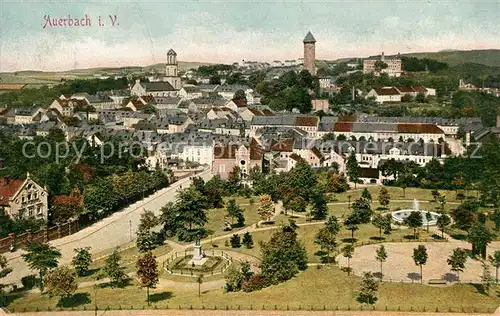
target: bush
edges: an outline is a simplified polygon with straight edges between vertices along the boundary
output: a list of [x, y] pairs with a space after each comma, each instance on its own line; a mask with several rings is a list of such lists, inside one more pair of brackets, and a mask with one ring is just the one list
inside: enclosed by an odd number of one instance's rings
[[234, 234], [231, 238], [230, 241], [232, 249], [233, 248], [240, 248], [241, 246], [241, 240], [239, 235], [238, 234]]
[[245, 292], [250, 292], [260, 290], [265, 287], [266, 287], [267, 284], [265, 280], [262, 276], [258, 274], [253, 274], [248, 280], [243, 282], [242, 289]]
[[36, 275], [29, 275], [21, 278], [21, 282], [23, 287], [23, 289], [28, 290], [32, 289], [38, 286], [39, 279], [38, 278]]

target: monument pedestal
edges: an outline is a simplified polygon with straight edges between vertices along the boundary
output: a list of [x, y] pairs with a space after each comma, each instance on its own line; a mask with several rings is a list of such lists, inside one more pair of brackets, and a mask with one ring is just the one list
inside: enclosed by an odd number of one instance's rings
[[194, 264], [195, 265], [202, 265], [209, 259], [204, 257], [203, 256], [202, 250], [201, 248], [201, 244], [197, 243], [194, 247], [194, 253], [193, 257], [189, 262], [190, 265]]

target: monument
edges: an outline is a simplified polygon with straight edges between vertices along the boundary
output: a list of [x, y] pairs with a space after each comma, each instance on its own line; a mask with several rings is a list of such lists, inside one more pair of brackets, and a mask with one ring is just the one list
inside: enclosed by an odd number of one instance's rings
[[189, 261], [189, 264], [193, 265], [203, 265], [208, 259], [203, 256], [202, 247], [199, 239], [197, 239], [195, 243], [194, 250], [193, 258]]

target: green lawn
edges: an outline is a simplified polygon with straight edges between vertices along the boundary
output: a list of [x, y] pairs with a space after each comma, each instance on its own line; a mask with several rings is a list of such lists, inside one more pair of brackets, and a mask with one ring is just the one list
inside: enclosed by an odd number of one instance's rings
[[[213, 235], [214, 237], [228, 233], [227, 231], [224, 231], [225, 225], [226, 208], [221, 208], [219, 209], [211, 209], [207, 211], [208, 218], [208, 222], [205, 226], [206, 229], [214, 232]], [[238, 197], [234, 197], [236, 201], [244, 211], [245, 222], [245, 226], [249, 226], [259, 221], [260, 217], [257, 212], [258, 207], [258, 203], [250, 204], [248, 198]], [[236, 232], [240, 228], [235, 228], [232, 230]], [[228, 222], [232, 219], [227, 218]]]
[[[152, 308], [187, 308], [199, 309], [203, 308], [234, 309], [276, 309], [286, 310], [287, 306], [291, 309], [299, 309], [308, 310], [313, 309], [343, 310], [361, 308], [356, 300], [361, 278], [354, 276], [349, 276], [336, 267], [332, 266], [319, 269], [312, 267], [287, 282], [258, 291], [250, 293], [239, 292], [235, 293], [224, 293], [223, 289], [204, 292], [199, 298], [196, 290], [155, 289], [151, 291], [153, 303]], [[493, 312], [500, 303], [498, 296], [479, 294], [475, 286], [467, 284], [455, 285], [444, 287], [433, 287], [416, 284], [392, 283], [382, 283], [377, 295], [378, 299], [374, 307], [378, 310], [395, 310], [399, 308], [403, 311], [434, 311], [438, 310], [442, 312], [452, 311], [477, 312]], [[105, 308], [122, 309], [133, 307], [135, 309], [146, 308], [146, 290], [138, 288], [134, 283], [122, 289], [102, 288], [97, 291], [97, 304], [101, 310]], [[18, 294], [23, 297], [14, 298], [7, 308], [12, 312], [55, 309], [58, 298], [50, 298], [36, 293]], [[91, 309], [95, 306], [93, 301], [95, 293], [93, 288], [80, 288], [71, 306], [77, 309]]]
[[[121, 256], [123, 265], [125, 266], [125, 270], [127, 273], [135, 271], [135, 265], [137, 260], [141, 254], [135, 246], [134, 247], [120, 251]], [[84, 277], [79, 278], [80, 282], [88, 281], [92, 281], [94, 277], [93, 273], [104, 266], [106, 258], [102, 257], [111, 253], [111, 251], [106, 252], [100, 253], [94, 256], [94, 260], [90, 267], [92, 274]], [[157, 248], [152, 251], [155, 256], [159, 257], [168, 253], [173, 249], [168, 244], [165, 244]], [[134, 244], [123, 245], [122, 249], [126, 248], [126, 247]]]
[[[431, 192], [432, 190], [427, 189], [415, 188], [406, 188], [405, 192], [405, 196], [403, 196], [403, 188], [387, 186], [385, 188], [388, 190], [391, 200], [410, 200], [417, 199], [421, 201], [429, 201], [433, 200]], [[333, 195], [335, 199], [339, 202], [347, 202], [349, 194], [351, 197], [351, 202], [355, 201], [356, 199], [360, 197], [363, 189], [357, 188], [341, 193]], [[446, 196], [446, 200], [449, 202], [461, 202], [456, 200], [456, 192], [452, 190], [439, 190], [440, 193]], [[381, 186], [371, 186], [367, 187], [371, 194], [374, 201], [377, 201]], [[472, 191], [469, 191], [469, 196], [476, 193]]]

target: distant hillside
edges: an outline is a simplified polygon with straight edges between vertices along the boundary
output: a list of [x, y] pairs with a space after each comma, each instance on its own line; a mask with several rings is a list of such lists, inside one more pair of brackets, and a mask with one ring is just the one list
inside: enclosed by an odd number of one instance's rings
[[500, 50], [496, 49], [492, 49], [488, 50], [481, 50], [459, 51], [443, 51], [439, 52], [419, 53], [402, 54], [402, 56], [415, 57], [420, 58], [427, 58], [434, 59], [439, 61], [448, 63], [451, 67], [458, 65], [466, 63], [482, 64], [487, 66], [500, 67]]
[[[133, 66], [110, 68], [105, 67], [101, 68], [76, 69], [68, 71], [56, 72], [30, 71], [22, 71], [7, 73], [0, 73], [0, 83], [25, 83], [30, 85], [35, 84], [54, 84], [58, 82], [62, 79], [79, 79], [92, 78], [101, 75], [111, 75], [122, 74], [122, 75], [130, 73], [138, 74], [155, 71], [159, 73], [165, 72], [165, 64], [163, 63], [156, 64], [142, 67], [140, 66]], [[208, 65], [211, 63], [189, 62], [179, 61], [179, 70], [184, 71], [192, 68], [196, 68], [201, 65]]]

